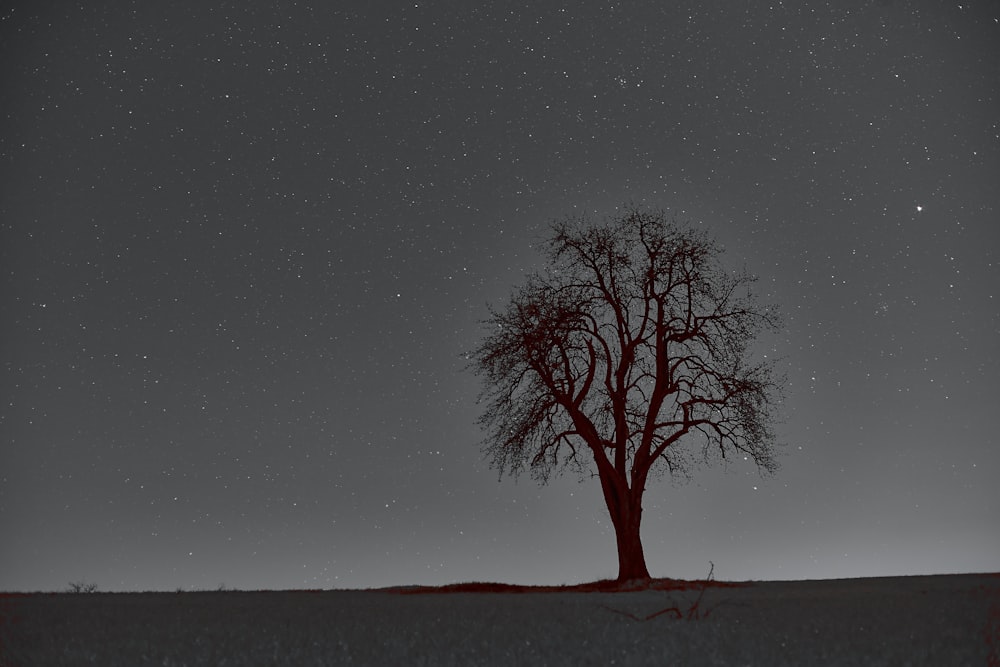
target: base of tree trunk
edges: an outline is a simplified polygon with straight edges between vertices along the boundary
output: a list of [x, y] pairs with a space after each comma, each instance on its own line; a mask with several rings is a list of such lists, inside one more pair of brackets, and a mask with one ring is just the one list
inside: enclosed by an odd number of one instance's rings
[[652, 577], [633, 577], [635, 578], [621, 579], [617, 580], [616, 589], [623, 591], [634, 591], [645, 590], [649, 588], [652, 582]]

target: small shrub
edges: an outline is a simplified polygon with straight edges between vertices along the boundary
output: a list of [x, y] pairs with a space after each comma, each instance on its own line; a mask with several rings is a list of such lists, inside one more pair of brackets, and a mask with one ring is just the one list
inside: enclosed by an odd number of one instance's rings
[[80, 580], [82, 581], [70, 582], [67, 592], [72, 593], [94, 593], [99, 589], [96, 583], [90, 583]]

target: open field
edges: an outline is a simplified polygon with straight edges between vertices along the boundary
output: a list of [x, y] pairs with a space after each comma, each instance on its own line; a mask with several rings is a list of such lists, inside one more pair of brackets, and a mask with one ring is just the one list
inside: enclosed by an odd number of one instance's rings
[[[503, 592], [486, 592], [489, 586], [467, 585], [451, 590], [413, 588], [355, 591], [314, 591], [157, 593], [9, 594], [0, 596], [0, 665], [302, 665], [610, 665], [1000, 665], [1000, 574], [974, 574], [783, 582], [710, 583], [705, 586], [663, 581], [658, 589], [624, 592], [592, 590], [502, 588]], [[642, 620], [672, 606], [681, 614], [667, 612]]]

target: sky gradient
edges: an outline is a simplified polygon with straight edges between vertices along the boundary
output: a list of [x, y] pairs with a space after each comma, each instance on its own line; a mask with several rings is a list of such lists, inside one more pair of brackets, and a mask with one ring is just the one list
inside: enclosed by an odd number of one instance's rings
[[653, 576], [701, 578], [713, 560], [718, 579], [795, 579], [1000, 570], [1000, 466], [995, 414], [1000, 392], [1000, 269], [1000, 6], [993, 2], [552, 3], [376, 2], [358, 3], [12, 3], [0, 13], [0, 189], [0, 590], [58, 590], [83, 579], [107, 590], [198, 588], [339, 588], [481, 580], [557, 584], [616, 576], [615, 538], [596, 481], [579, 483], [572, 473], [541, 488], [528, 477], [498, 480], [480, 452], [478, 385], [463, 356], [485, 333], [480, 323], [541, 261], [536, 249], [553, 217], [610, 215], [627, 203], [660, 208], [708, 229], [727, 248], [726, 262], [759, 275], [759, 293], [784, 309], [786, 330], [760, 343], [788, 375], [779, 473], [767, 479], [742, 462], [700, 471], [685, 485], [664, 480], [647, 490], [643, 531], [647, 562]]

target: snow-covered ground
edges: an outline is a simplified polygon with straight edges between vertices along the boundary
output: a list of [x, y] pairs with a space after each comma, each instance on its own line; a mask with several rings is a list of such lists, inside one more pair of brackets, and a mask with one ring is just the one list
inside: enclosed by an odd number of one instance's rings
[[38, 594], [0, 596], [0, 665], [330, 665], [1000, 665], [1000, 574], [928, 576], [787, 582], [751, 582], [739, 587], [708, 587], [697, 608], [702, 618], [679, 620], [670, 612], [645, 621], [636, 620], [674, 605], [686, 613], [699, 591], [463, 593], [409, 593], [380, 591]]

